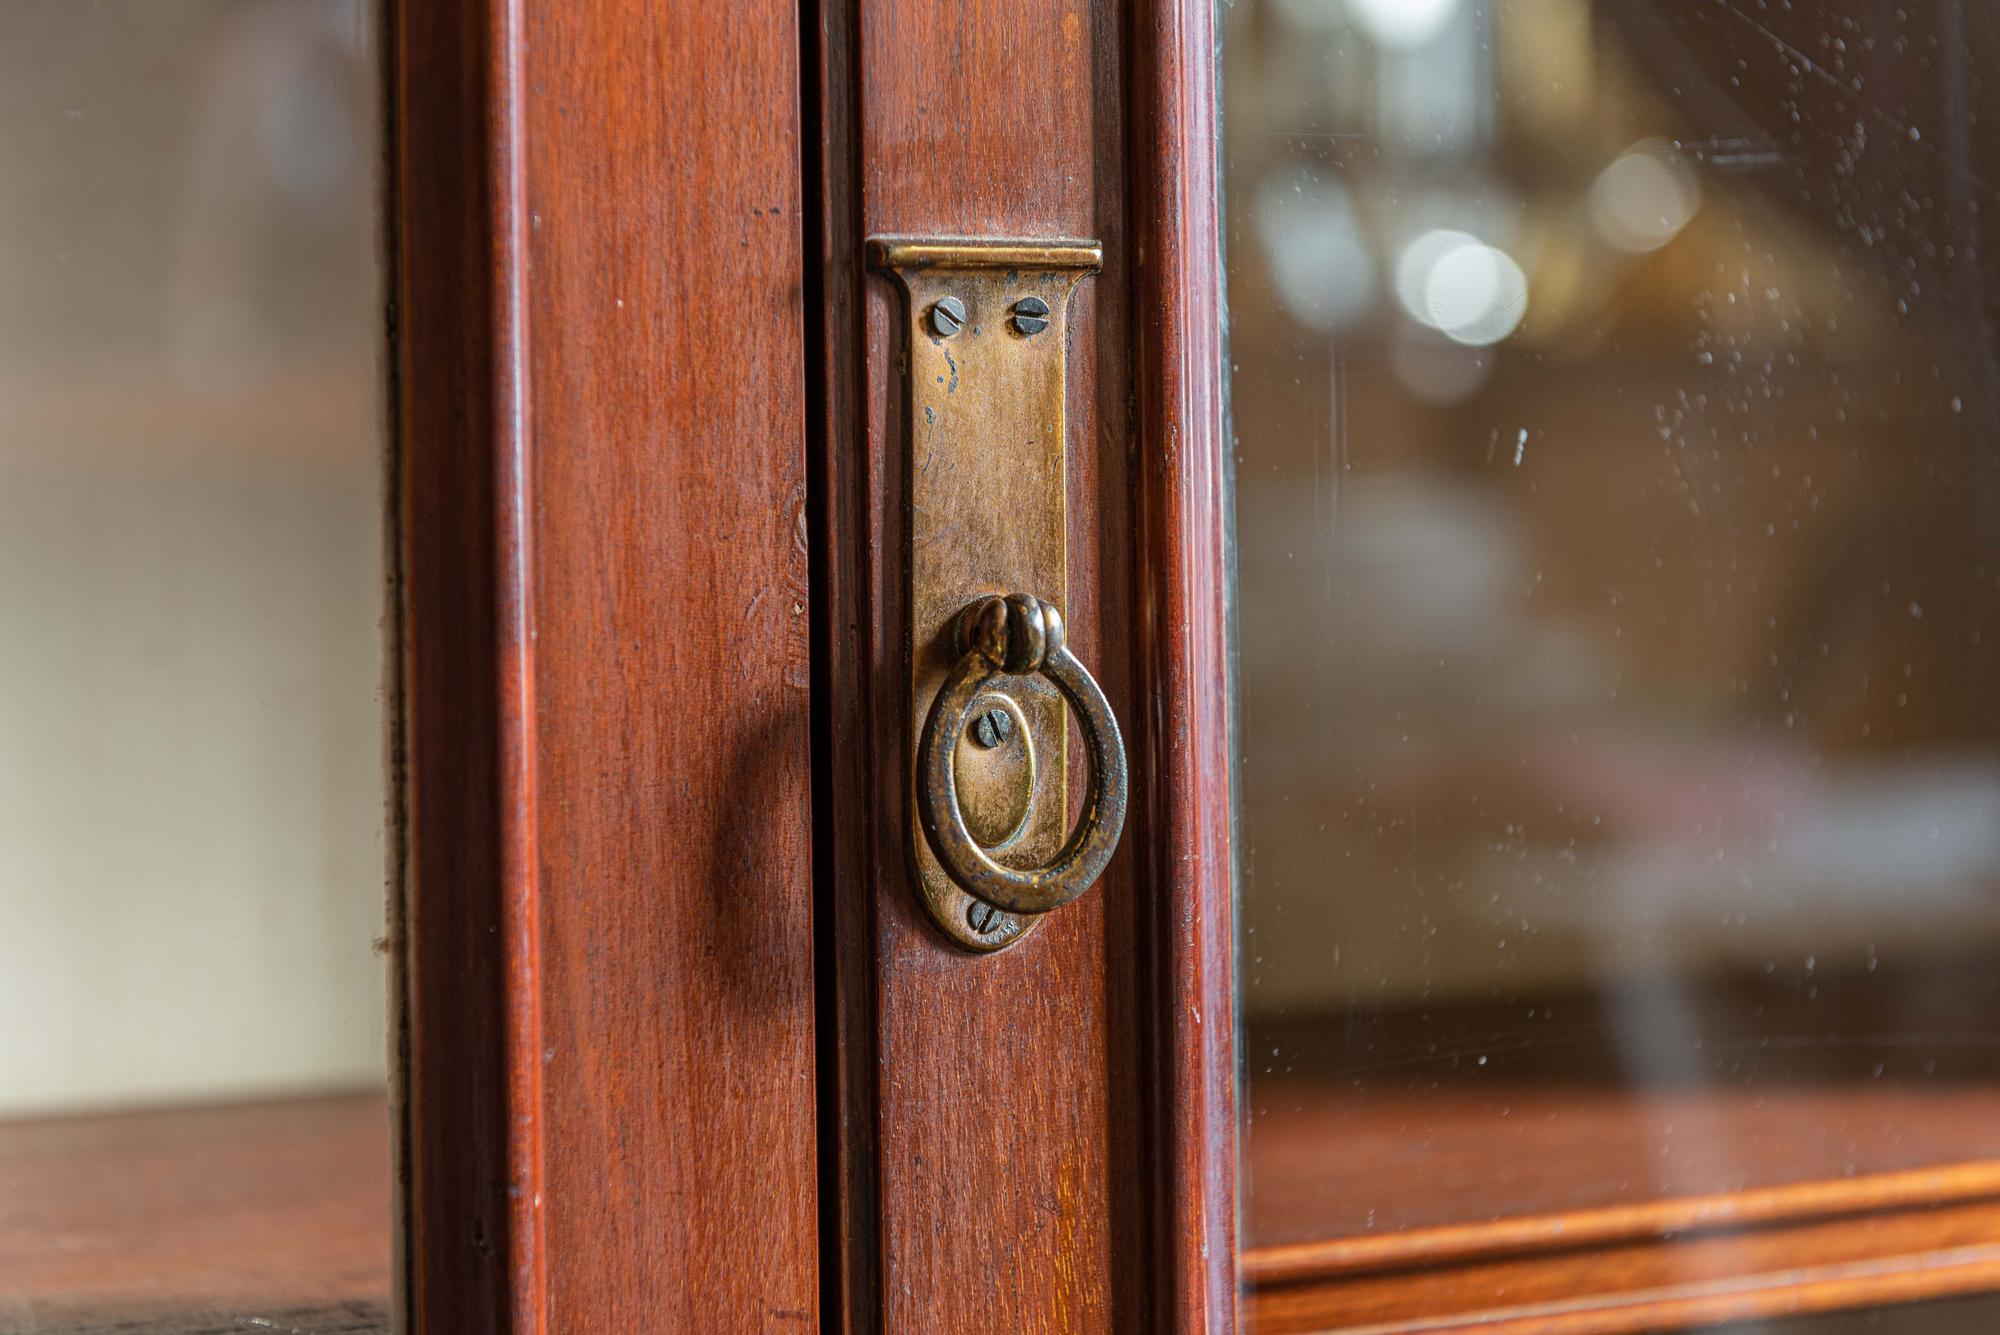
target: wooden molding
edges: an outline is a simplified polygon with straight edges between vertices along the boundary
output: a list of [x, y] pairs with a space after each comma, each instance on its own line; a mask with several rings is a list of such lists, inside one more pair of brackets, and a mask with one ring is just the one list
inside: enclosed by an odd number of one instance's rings
[[1153, 1222], [1160, 1330], [1232, 1331], [1236, 1290], [1237, 1169], [1229, 626], [1226, 598], [1232, 578], [1226, 543], [1231, 521], [1227, 433], [1223, 417], [1223, 332], [1213, 5], [1182, 0], [1138, 0], [1132, 14], [1134, 279], [1140, 536], [1135, 607], [1143, 764], [1138, 770], [1148, 929], [1152, 1155], [1157, 1179]]
[[1980, 1162], [1633, 1205], [1254, 1249], [1242, 1257], [1248, 1309], [1259, 1332], [1340, 1329], [1350, 1335], [1458, 1331], [1505, 1335], [1611, 1335], [1978, 1293], [2000, 1287], [2000, 1163]]
[[511, 0], [455, 3], [396, 5], [390, 28], [394, 321], [394, 460], [398, 505], [401, 734], [398, 759], [405, 891], [392, 910], [402, 970], [399, 1172], [403, 1217], [400, 1286], [414, 1330], [540, 1331], [543, 1275], [539, 998], [530, 497], [520, 124], [521, 12]]

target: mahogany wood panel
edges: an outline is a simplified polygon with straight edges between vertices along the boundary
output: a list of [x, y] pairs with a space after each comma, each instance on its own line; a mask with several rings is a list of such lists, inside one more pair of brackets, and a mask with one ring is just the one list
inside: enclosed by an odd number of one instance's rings
[[706, 7], [617, 0], [401, 3], [394, 38], [408, 839], [408, 1236], [415, 1330], [748, 1329], [810, 1327], [817, 1299], [803, 403], [798, 30], [795, 8], [775, 0]]
[[[958, 953], [928, 928], [908, 881], [903, 771], [909, 746], [899, 707], [877, 712], [875, 997], [881, 1320], [887, 1331], [1078, 1332], [1142, 1328], [1144, 1293], [1132, 1253], [1120, 1253], [1116, 1224], [1131, 1228], [1144, 1164], [1137, 1151], [1133, 860], [1128, 849], [1091, 892], [1006, 952], [983, 958]], [[1068, 622], [1071, 647], [1099, 678], [1121, 719], [1132, 717], [1129, 658], [1122, 652], [1130, 575], [1124, 299], [1130, 272], [1118, 147], [1123, 135], [1117, 14], [1052, 0], [977, 0], [947, 7], [920, 0], [862, 0], [858, 7], [859, 234], [1083, 236], [1104, 241], [1104, 272], [1080, 284], [1071, 302]], [[875, 621], [870, 665], [897, 672], [906, 653], [903, 501], [907, 435], [895, 347], [900, 315], [892, 288], [872, 277], [865, 285], [867, 458], [878, 468], [870, 493]], [[879, 701], [900, 699], [885, 674]]]
[[231, 1329], [285, 1312], [306, 1330], [386, 1330], [391, 1281], [390, 1115], [381, 1093], [260, 1103], [164, 1109], [0, 1123], [0, 1330], [102, 1329], [115, 1320], [148, 1331], [227, 1321]]
[[[828, 1300], [849, 1329], [996, 1331], [1227, 1329], [1233, 1320], [1233, 1165], [1226, 707], [1223, 685], [1222, 479], [1208, 14], [1203, 4], [1079, 5], [1070, 0], [822, 0], [814, 46], [823, 310], [819, 442], [821, 653], [829, 811], [822, 895], [833, 937], [830, 1003], [839, 1018], [827, 1074], [840, 1119], [832, 1154], [840, 1253]], [[1068, 480], [1071, 641], [1123, 719], [1140, 804], [1104, 881], [1010, 950], [985, 958], [958, 953], [926, 924], [909, 883], [907, 836], [905, 433], [897, 292], [859, 267], [862, 240], [889, 234], [1101, 238], [1106, 268], [1079, 286], [1071, 311]]]

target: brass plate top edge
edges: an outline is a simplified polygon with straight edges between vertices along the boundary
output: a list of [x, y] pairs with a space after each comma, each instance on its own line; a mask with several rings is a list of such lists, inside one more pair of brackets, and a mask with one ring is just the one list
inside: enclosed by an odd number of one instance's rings
[[1033, 240], [974, 238], [920, 238], [885, 236], [867, 240], [867, 258], [871, 268], [898, 273], [923, 269], [1063, 271], [1094, 273], [1102, 268], [1103, 250], [1100, 241], [1073, 239]]

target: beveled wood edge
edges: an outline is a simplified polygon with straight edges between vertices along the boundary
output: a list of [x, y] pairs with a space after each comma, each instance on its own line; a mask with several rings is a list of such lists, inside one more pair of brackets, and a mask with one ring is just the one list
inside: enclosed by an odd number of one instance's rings
[[1340, 1335], [1635, 1335], [1775, 1317], [1794, 1317], [1976, 1295], [2000, 1288], [2000, 1245], [1904, 1255], [1750, 1275], [1740, 1280], [1703, 1283], [1582, 1298], [1567, 1304], [1536, 1304], [1462, 1316], [1331, 1328]]
[[533, 611], [530, 468], [522, 0], [392, 0], [385, 16], [386, 244], [394, 300], [388, 349], [398, 646], [394, 814], [400, 881], [393, 894], [399, 963], [396, 1066], [398, 1182], [396, 1328], [417, 1332], [481, 1329], [527, 1335], [545, 1327]]
[[1431, 1267], [1540, 1252], [1570, 1251], [1607, 1245], [1744, 1229], [2000, 1198], [2000, 1159], [1781, 1185], [1739, 1192], [1665, 1199], [1646, 1203], [1247, 1249], [1242, 1256], [1242, 1275], [1248, 1287], [1273, 1288], [1407, 1268]]
[[1132, 0], [1126, 54], [1130, 72], [1131, 228], [1138, 445], [1137, 672], [1135, 851], [1144, 859], [1141, 976], [1147, 983], [1148, 1141], [1154, 1198], [1150, 1219], [1155, 1329], [1184, 1332], [1233, 1332], [1237, 1319], [1237, 1148], [1229, 641], [1229, 453], [1223, 414], [1223, 319], [1218, 181], [1214, 6], [1205, 0]]

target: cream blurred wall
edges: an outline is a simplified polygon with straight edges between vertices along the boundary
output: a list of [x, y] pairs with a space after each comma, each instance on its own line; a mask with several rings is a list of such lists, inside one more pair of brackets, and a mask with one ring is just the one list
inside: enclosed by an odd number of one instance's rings
[[360, 0], [15, 0], [0, 11], [0, 1116], [381, 1084], [385, 1070], [384, 847], [384, 550], [373, 47]]

